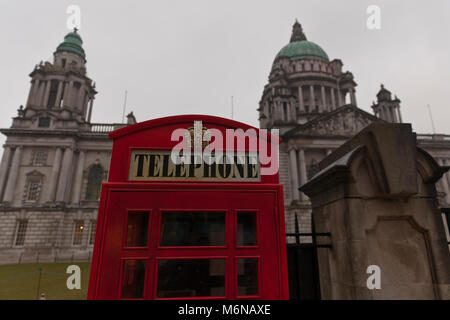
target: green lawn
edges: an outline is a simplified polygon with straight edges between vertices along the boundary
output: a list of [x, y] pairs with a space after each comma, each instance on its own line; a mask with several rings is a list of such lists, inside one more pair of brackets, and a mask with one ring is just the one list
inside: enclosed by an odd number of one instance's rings
[[[91, 263], [82, 262], [74, 262], [72, 263], [50, 263], [28, 264], [4, 265], [0, 265], [0, 300], [33, 300], [37, 298], [39, 274], [39, 268], [42, 268], [39, 293], [45, 293], [47, 300], [86, 300], [88, 286]], [[68, 265], [78, 265], [81, 269], [81, 290], [75, 289], [69, 290], [65, 284], [70, 274], [65, 273]]]

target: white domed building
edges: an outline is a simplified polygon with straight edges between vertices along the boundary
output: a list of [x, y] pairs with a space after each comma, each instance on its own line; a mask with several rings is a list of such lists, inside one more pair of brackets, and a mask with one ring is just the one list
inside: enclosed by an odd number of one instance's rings
[[[397, 97], [392, 98], [391, 93], [382, 86], [377, 96], [377, 102], [372, 105], [374, 115], [358, 108], [355, 90], [357, 85], [351, 72], [342, 70], [343, 62], [338, 59], [330, 60], [326, 52], [317, 44], [308, 40], [297, 20], [294, 25], [290, 42], [279, 51], [274, 60], [267, 84], [264, 88], [258, 109], [261, 128], [279, 129], [282, 140], [280, 147], [280, 180], [284, 188], [286, 225], [287, 233], [298, 231], [305, 233], [311, 232], [311, 206], [307, 196], [297, 189], [307, 182], [317, 163], [373, 121], [384, 121], [401, 124], [400, 101]], [[450, 165], [450, 137], [443, 135], [418, 135], [418, 144], [436, 158], [440, 165]], [[450, 177], [448, 173], [437, 183], [441, 207], [450, 207]], [[296, 239], [288, 236], [288, 244]], [[302, 237], [304, 242], [310, 241], [310, 237]]]

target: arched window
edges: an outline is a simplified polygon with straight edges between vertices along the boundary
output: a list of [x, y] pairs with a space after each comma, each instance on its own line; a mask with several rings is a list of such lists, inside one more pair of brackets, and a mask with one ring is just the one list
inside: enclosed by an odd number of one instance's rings
[[89, 170], [87, 184], [86, 195], [85, 199], [88, 200], [99, 200], [102, 182], [103, 180], [104, 171], [101, 165], [99, 164], [93, 164]]

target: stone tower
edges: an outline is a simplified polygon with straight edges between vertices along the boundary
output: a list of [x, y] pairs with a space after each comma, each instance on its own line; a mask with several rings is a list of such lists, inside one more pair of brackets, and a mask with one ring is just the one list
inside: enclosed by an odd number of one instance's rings
[[[76, 29], [64, 36], [64, 41], [55, 49], [53, 62], [41, 62], [31, 73], [31, 86], [25, 108], [21, 105], [10, 129], [0, 129], [7, 137], [0, 167], [0, 263], [17, 263], [47, 261], [89, 260], [94, 240], [99, 196], [101, 184], [107, 177], [112, 144], [106, 134], [126, 124], [105, 124], [91, 123], [93, 103], [96, 94], [95, 85], [87, 75], [86, 68], [86, 57], [81, 38]], [[135, 117], [130, 113], [129, 124], [135, 123]]]
[[47, 120], [41, 120], [41, 126], [55, 124], [52, 120], [57, 118], [70, 119], [78, 123], [90, 122], [93, 102], [96, 93], [95, 86], [90, 78], [86, 75], [86, 58], [84, 50], [82, 47], [82, 39], [75, 28], [74, 31], [69, 33], [65, 36], [64, 41], [59, 45], [54, 53], [54, 59], [52, 64], [48, 62], [37, 65], [30, 75], [32, 79], [28, 99], [26, 106], [27, 111], [24, 117], [29, 117], [38, 113], [49, 115]]
[[390, 90], [385, 89], [382, 83], [380, 90], [377, 94], [377, 104], [373, 103], [372, 108], [375, 115], [379, 118], [388, 122], [395, 123], [402, 123], [402, 119], [400, 109], [400, 100], [396, 96], [392, 99]]

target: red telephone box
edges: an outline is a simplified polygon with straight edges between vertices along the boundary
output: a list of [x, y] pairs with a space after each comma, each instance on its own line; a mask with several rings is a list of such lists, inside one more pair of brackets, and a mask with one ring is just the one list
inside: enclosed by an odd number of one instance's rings
[[[245, 144], [233, 145], [234, 151], [240, 152], [246, 162], [230, 165], [225, 162], [215, 166], [210, 163], [179, 164], [173, 163], [170, 153], [179, 141], [172, 141], [172, 133], [180, 128], [189, 133], [194, 141], [198, 131], [192, 129], [194, 122], [201, 121], [200, 140], [209, 130], [222, 133], [225, 138], [229, 128], [239, 133], [251, 132], [262, 135], [268, 145], [279, 142], [279, 138], [269, 134], [264, 137], [260, 130], [239, 122], [217, 117], [200, 115], [188, 115], [168, 117], [144, 122], [123, 128], [110, 133], [113, 143], [109, 178], [102, 188], [88, 295], [89, 299], [288, 299], [288, 286], [283, 199], [282, 188], [278, 180], [278, 174], [260, 174], [266, 164], [251, 162], [249, 155], [259, 155], [260, 150], [246, 138]], [[223, 142], [223, 151], [229, 151], [229, 147]]]

